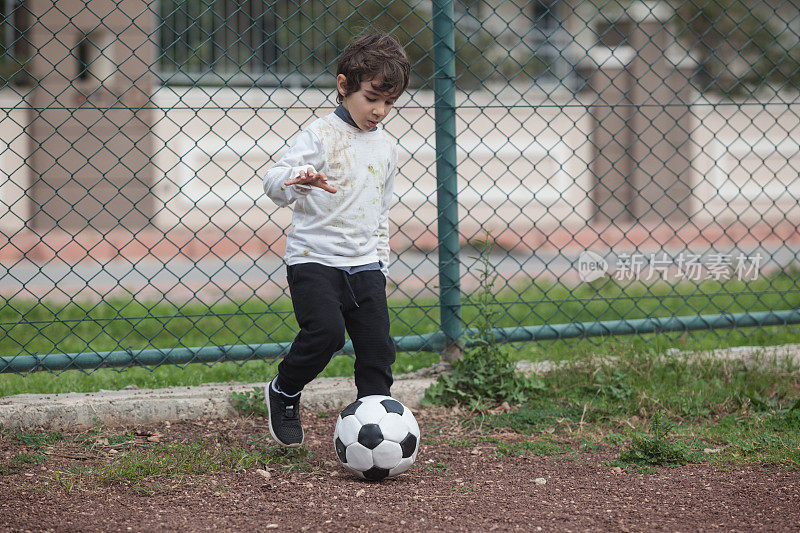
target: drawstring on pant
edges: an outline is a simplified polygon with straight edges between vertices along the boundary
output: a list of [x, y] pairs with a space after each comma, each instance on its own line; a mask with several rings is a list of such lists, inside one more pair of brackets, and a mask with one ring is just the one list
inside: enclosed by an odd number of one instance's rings
[[356, 300], [355, 294], [349, 281], [349, 274], [346, 272], [342, 270], [342, 274], [344, 278], [345, 283], [356, 308], [360, 307], [359, 306]]

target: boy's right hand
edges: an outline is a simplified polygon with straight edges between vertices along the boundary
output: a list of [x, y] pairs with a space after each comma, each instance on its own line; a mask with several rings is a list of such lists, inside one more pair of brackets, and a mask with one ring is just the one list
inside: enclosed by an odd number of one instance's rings
[[321, 172], [314, 172], [313, 167], [305, 171], [301, 171], [298, 177], [283, 183], [287, 186], [298, 184], [296, 185], [312, 186], [320, 188], [330, 193], [335, 193], [338, 191], [333, 187], [327, 184], [327, 176]]

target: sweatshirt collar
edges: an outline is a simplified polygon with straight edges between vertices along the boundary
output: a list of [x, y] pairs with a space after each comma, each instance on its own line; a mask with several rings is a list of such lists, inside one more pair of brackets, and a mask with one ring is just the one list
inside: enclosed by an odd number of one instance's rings
[[[358, 129], [360, 129], [352, 118], [348, 110], [341, 104], [335, 109], [334, 113], [341, 119], [346, 123]], [[377, 126], [369, 130], [370, 131], [377, 131]]]

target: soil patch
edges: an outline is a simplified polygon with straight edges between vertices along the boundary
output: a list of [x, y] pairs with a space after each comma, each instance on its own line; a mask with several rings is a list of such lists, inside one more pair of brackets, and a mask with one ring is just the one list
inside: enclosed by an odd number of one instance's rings
[[[347, 531], [401, 530], [406, 531], [553, 531], [607, 530], [612, 531], [783, 531], [800, 529], [800, 472], [771, 466], [724, 467], [702, 464], [659, 469], [657, 473], [641, 474], [618, 469], [602, 464], [616, 457], [620, 450], [608, 447], [582, 451], [565, 439], [552, 456], [521, 446], [518, 451], [499, 456], [497, 443], [475, 438], [449, 411], [430, 409], [417, 411], [424, 439], [415, 466], [397, 479], [376, 483], [360, 481], [345, 473], [337, 464], [331, 440], [337, 413], [304, 413], [308, 454], [298, 461], [269, 463], [269, 479], [256, 471], [264, 466], [199, 475], [153, 476], [134, 482], [99, 483], [88, 473], [122, 454], [158, 443], [188, 443], [203, 439], [244, 447], [272, 445], [265, 418], [248, 417], [147, 427], [104, 429], [51, 437], [5, 431], [0, 436], [0, 461], [5, 473], [0, 476], [0, 531], [204, 531], [208, 530]], [[534, 441], [541, 438], [504, 433], [494, 437], [510, 444]]]

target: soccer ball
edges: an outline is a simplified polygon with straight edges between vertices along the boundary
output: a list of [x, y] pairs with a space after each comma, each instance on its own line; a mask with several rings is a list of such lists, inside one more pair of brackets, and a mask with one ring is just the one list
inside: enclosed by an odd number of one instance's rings
[[334, 446], [338, 459], [345, 469], [364, 479], [376, 481], [397, 476], [408, 469], [415, 461], [419, 445], [420, 431], [418, 424], [412, 412], [400, 402], [388, 396], [373, 395], [361, 398], [348, 406], [342, 411], [337, 419], [334, 435]]

